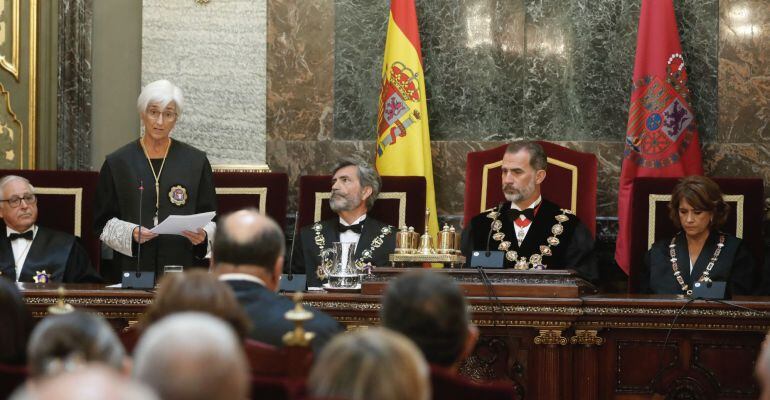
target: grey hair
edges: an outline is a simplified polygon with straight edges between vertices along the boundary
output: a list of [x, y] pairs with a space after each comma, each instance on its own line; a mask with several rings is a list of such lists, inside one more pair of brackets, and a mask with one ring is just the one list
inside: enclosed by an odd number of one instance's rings
[[151, 103], [159, 103], [161, 108], [165, 108], [172, 101], [175, 103], [177, 116], [181, 116], [182, 111], [184, 107], [184, 97], [181, 89], [166, 79], [152, 82], [144, 86], [137, 100], [137, 109], [140, 114], [144, 114]]
[[133, 375], [140, 381], [150, 386], [164, 399], [181, 399], [190, 400], [247, 398], [249, 390], [249, 368], [244, 352], [234, 331], [223, 321], [210, 315], [198, 312], [183, 312], [170, 315], [151, 325], [141, 337], [135, 350]]
[[366, 201], [367, 210], [372, 208], [380, 192], [382, 181], [380, 176], [376, 170], [370, 165], [364, 161], [352, 158], [343, 158], [334, 167], [332, 174], [334, 174], [341, 169], [348, 166], [356, 166], [357, 168], [359, 181], [362, 188], [369, 186], [372, 188], [372, 194]]
[[26, 183], [29, 187], [32, 192], [34, 192], [34, 188], [27, 178], [15, 175], [6, 175], [0, 179], [0, 200], [2, 200], [5, 185], [6, 185], [12, 181], [16, 180], [20, 180]]
[[515, 154], [522, 150], [526, 150], [530, 156], [530, 165], [535, 171], [547, 169], [547, 156], [542, 146], [535, 141], [525, 140], [516, 140], [507, 146], [505, 154]]

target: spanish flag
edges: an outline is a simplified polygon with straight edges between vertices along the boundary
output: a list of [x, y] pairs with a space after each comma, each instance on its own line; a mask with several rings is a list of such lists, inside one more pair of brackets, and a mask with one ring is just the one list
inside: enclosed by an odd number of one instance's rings
[[435, 240], [438, 228], [433, 176], [424, 75], [416, 12], [413, 0], [391, 0], [391, 6], [383, 61], [381, 90], [379, 99], [376, 153], [376, 168], [381, 175], [404, 176], [424, 176], [426, 180], [426, 207], [430, 210], [429, 231]]

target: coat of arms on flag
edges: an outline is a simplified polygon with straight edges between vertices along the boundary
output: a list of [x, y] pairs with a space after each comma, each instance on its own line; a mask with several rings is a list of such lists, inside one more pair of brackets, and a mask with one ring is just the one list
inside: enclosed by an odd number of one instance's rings
[[653, 169], [664, 168], [677, 163], [692, 142], [697, 130], [693, 113], [689, 105], [689, 92], [686, 86], [686, 72], [681, 54], [676, 53], [669, 57], [667, 65], [667, 75], [664, 80], [657, 76], [645, 76], [634, 82], [631, 105], [629, 111], [629, 119], [624, 157], [640, 167]]
[[382, 80], [380, 99], [381, 107], [379, 111], [378, 122], [378, 138], [377, 153], [381, 156], [386, 147], [396, 143], [397, 138], [406, 136], [408, 127], [420, 119], [419, 105], [420, 97], [418, 74], [407, 67], [401, 62], [396, 61], [386, 70]]

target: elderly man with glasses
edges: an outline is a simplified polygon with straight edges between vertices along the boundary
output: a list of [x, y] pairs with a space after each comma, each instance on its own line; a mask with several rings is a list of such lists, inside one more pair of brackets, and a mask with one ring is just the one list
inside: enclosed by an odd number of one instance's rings
[[101, 278], [93, 269], [87, 253], [73, 235], [57, 231], [36, 225], [38, 213], [37, 202], [33, 187], [28, 180], [19, 176], [9, 175], [0, 179], [0, 216], [6, 224], [6, 233], [0, 236], [0, 277], [19, 282], [101, 282]]

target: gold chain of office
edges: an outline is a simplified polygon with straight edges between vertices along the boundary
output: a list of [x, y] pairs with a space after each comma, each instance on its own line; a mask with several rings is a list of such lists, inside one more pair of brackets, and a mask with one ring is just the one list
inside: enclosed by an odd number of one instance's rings
[[552, 247], [558, 246], [560, 242], [559, 237], [564, 231], [563, 223], [569, 220], [568, 214], [572, 214], [571, 210], [561, 209], [561, 214], [555, 216], [556, 223], [551, 228], [552, 235], [546, 239], [547, 244], [538, 246], [540, 253], [533, 254], [529, 257], [529, 261], [526, 257], [518, 257], [518, 253], [514, 250], [510, 250], [511, 242], [505, 240], [506, 236], [504, 232], [501, 231], [503, 224], [499, 218], [502, 213], [497, 211], [493, 211], [487, 214], [487, 218], [492, 219], [491, 228], [495, 233], [491, 237], [499, 242], [498, 249], [505, 252], [505, 256], [508, 261], [515, 262], [514, 269], [544, 269], [547, 267], [542, 262], [544, 256], [550, 256], [553, 254]]
[[[676, 280], [680, 285], [683, 292], [690, 296], [693, 292], [685, 282], [679, 269], [676, 254], [676, 237], [679, 235], [675, 235], [672, 239], [669, 248], [670, 259], [674, 276]], [[726, 235], [720, 235], [717, 247], [708, 264], [704, 272], [698, 280], [698, 282], [711, 282], [710, 273], [714, 266], [720, 254], [726, 239]]]

